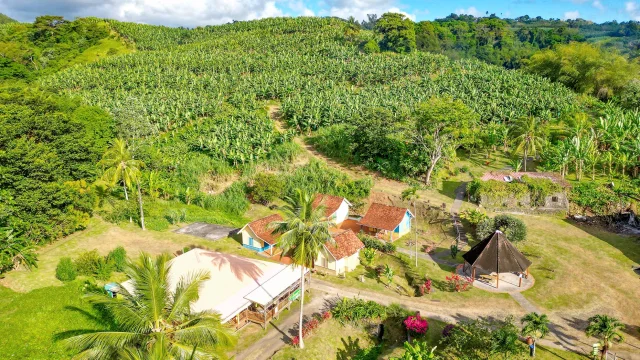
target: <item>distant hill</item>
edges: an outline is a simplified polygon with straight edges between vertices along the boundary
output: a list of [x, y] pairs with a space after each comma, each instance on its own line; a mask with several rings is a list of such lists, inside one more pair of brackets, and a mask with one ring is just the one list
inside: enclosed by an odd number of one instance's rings
[[18, 21], [14, 19], [13, 19], [8, 16], [4, 14], [0, 13], [0, 24], [13, 23]]

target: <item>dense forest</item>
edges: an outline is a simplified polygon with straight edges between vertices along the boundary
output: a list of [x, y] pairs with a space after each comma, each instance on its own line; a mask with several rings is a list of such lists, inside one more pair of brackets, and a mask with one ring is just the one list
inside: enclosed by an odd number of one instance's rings
[[[361, 164], [390, 178], [436, 184], [459, 155], [475, 152], [511, 154], [517, 168], [534, 159], [539, 169], [558, 172], [576, 181], [574, 201], [588, 209], [607, 209], [591, 198], [610, 203], [637, 191], [631, 186], [640, 174], [640, 125], [637, 45], [628, 40], [605, 42], [600, 38], [625, 39], [637, 36], [637, 22], [595, 25], [588, 22], [457, 16], [417, 24], [399, 14], [386, 14], [363, 23], [333, 18], [276, 18], [189, 29], [154, 26], [91, 18], [70, 21], [54, 16], [41, 16], [32, 24], [10, 22], [0, 26], [0, 226], [7, 245], [0, 250], [3, 272], [31, 257], [33, 245], [49, 242], [86, 226], [89, 217], [97, 214], [110, 222], [133, 221], [153, 229], [166, 229], [177, 217], [241, 225], [255, 182], [267, 170], [287, 170], [284, 176], [263, 182], [277, 185], [276, 194], [290, 194], [295, 186], [344, 195], [355, 203], [369, 194], [370, 180], [355, 180], [316, 161], [296, 169], [289, 167], [300, 150], [292, 137], [303, 134], [321, 151], [344, 162]], [[286, 129], [276, 127], [265, 108], [277, 103]], [[619, 190], [602, 184], [629, 178]], [[211, 188], [214, 179], [231, 183], [224, 189]]]

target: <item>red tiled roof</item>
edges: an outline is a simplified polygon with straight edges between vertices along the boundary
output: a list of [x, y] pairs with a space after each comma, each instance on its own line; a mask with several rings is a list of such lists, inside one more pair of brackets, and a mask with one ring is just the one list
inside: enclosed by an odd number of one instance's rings
[[391, 231], [392, 231], [400, 224], [406, 213], [410, 209], [386, 205], [378, 203], [372, 203], [364, 217], [360, 220], [360, 224], [364, 226]]
[[506, 176], [511, 176], [515, 180], [519, 179], [523, 176], [527, 176], [531, 178], [542, 178], [550, 180], [563, 186], [567, 186], [569, 184], [564, 180], [557, 174], [549, 172], [520, 172], [498, 171], [492, 171], [484, 174], [481, 178], [482, 181], [494, 180], [504, 182]]
[[269, 224], [276, 221], [282, 221], [283, 219], [281, 215], [277, 214], [274, 214], [267, 217], [256, 220], [248, 224], [249, 227], [254, 233], [257, 236], [262, 240], [270, 244], [271, 245], [275, 245], [278, 235], [273, 233], [273, 229], [269, 227]]
[[315, 198], [312, 205], [314, 209], [321, 205], [325, 206], [325, 216], [329, 217], [330, 216], [337, 211], [345, 198], [336, 196], [324, 194], [316, 194]]
[[361, 241], [355, 234], [352, 230], [345, 230], [331, 235], [336, 243], [326, 242], [325, 246], [332, 256], [337, 260], [350, 256], [354, 254], [359, 250], [365, 247]]

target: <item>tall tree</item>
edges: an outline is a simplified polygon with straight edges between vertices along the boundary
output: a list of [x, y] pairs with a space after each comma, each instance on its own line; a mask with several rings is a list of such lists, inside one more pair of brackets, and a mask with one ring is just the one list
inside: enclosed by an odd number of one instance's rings
[[621, 332], [625, 327], [625, 325], [615, 318], [605, 315], [596, 315], [588, 319], [589, 324], [585, 330], [587, 335], [601, 338], [602, 346], [602, 351], [601, 358], [605, 358], [613, 342], [624, 342], [624, 337]]
[[375, 24], [375, 31], [383, 35], [381, 43], [381, 48], [384, 50], [392, 51], [400, 53], [407, 53], [415, 50], [416, 46], [416, 36], [413, 21], [402, 14], [396, 13], [385, 13]]
[[410, 138], [419, 151], [421, 157], [426, 157], [426, 166], [425, 183], [430, 186], [432, 175], [439, 161], [455, 155], [455, 150], [464, 143], [466, 137], [477, 122], [478, 116], [459, 100], [455, 100], [451, 98], [432, 98], [427, 102], [419, 105], [414, 115], [413, 125], [408, 128], [405, 137]]
[[127, 189], [135, 183], [137, 187], [141, 226], [143, 230], [145, 229], [143, 208], [140, 184], [140, 173], [145, 164], [142, 161], [134, 159], [124, 140], [120, 139], [115, 139], [112, 145], [105, 153], [99, 163], [105, 168], [103, 179], [112, 184], [122, 183], [126, 200], [129, 200]]
[[300, 284], [301, 290], [299, 324], [299, 348], [305, 348], [302, 334], [303, 324], [304, 289], [304, 273], [307, 268], [313, 268], [318, 255], [326, 242], [334, 242], [328, 229], [333, 223], [326, 218], [324, 206], [313, 207], [314, 198], [312, 194], [297, 188], [293, 196], [285, 198], [286, 205], [281, 208], [284, 216], [284, 220], [271, 224], [276, 234], [281, 234], [279, 245], [284, 254], [290, 254], [293, 264], [300, 268]]
[[[228, 346], [233, 344], [234, 338], [229, 328], [221, 322], [219, 315], [211, 311], [193, 312], [190, 305], [197, 300], [202, 283], [211, 277], [208, 273], [201, 271], [182, 277], [177, 283], [175, 289], [171, 289], [168, 276], [171, 271], [170, 257], [165, 254], [152, 258], [149, 254], [141, 253], [135, 261], [130, 261], [125, 271], [135, 290], [132, 294], [121, 285], [118, 298], [112, 298], [100, 293], [88, 295], [87, 300], [96, 307], [106, 312], [113, 321], [109, 328], [104, 330], [80, 330], [69, 332], [76, 335], [79, 331], [83, 334], [68, 337], [65, 341], [68, 346], [79, 352], [78, 357], [86, 358], [107, 359], [121, 358], [130, 359], [216, 359], [216, 352], [221, 351], [220, 346]], [[65, 333], [58, 336], [66, 337]]]
[[517, 121], [514, 126], [514, 130], [516, 145], [516, 151], [523, 151], [523, 163], [524, 171], [527, 172], [527, 159], [529, 155], [537, 155], [537, 153], [543, 146], [545, 142], [543, 134], [543, 126], [539, 118], [531, 116], [522, 118]]
[[521, 323], [524, 325], [520, 333], [524, 336], [531, 336], [533, 339], [533, 354], [535, 357], [535, 351], [536, 341], [546, 336], [549, 332], [548, 325], [550, 322], [546, 314], [539, 314], [535, 312], [531, 312], [521, 318]]

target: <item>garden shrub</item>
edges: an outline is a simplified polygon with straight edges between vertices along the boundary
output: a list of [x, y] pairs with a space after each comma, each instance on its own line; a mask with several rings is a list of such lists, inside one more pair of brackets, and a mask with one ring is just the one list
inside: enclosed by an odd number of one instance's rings
[[366, 320], [381, 319], [386, 318], [386, 307], [373, 301], [367, 301], [357, 298], [352, 299], [342, 298], [331, 311], [333, 317], [339, 322], [344, 325], [346, 323], [359, 323]]
[[136, 222], [140, 221], [139, 220], [139, 211], [138, 206], [136, 201], [132, 200], [127, 201], [123, 200], [115, 203], [114, 207], [111, 211], [107, 211], [102, 214], [105, 219], [109, 222], [114, 223], [119, 223], [127, 221], [131, 219]]
[[112, 264], [114, 270], [120, 272], [124, 271], [126, 266], [127, 262], [126, 250], [122, 246], [118, 246], [107, 255], [107, 262]]
[[416, 315], [412, 315], [407, 317], [403, 322], [405, 327], [410, 334], [418, 335], [422, 335], [426, 333], [428, 329], [429, 325], [427, 320], [422, 318], [418, 312]]
[[446, 280], [448, 284], [449, 290], [452, 292], [463, 292], [468, 290], [472, 284], [470, 280], [456, 273], [452, 273], [451, 275], [446, 277]]
[[378, 43], [374, 40], [373, 39], [368, 41], [362, 46], [363, 51], [367, 54], [379, 53], [380, 51], [380, 47]]
[[70, 257], [64, 257], [60, 259], [58, 264], [56, 268], [56, 278], [61, 281], [66, 282], [75, 280], [77, 276], [77, 272], [75, 266]]
[[99, 263], [104, 260], [103, 257], [101, 257], [96, 249], [92, 250], [83, 252], [74, 262], [76, 268], [79, 275], [91, 276], [95, 275], [99, 267]]
[[100, 258], [98, 262], [97, 263], [95, 274], [94, 274], [98, 280], [102, 280], [104, 281], [108, 280], [111, 276], [113, 269], [113, 264], [109, 263], [105, 258]]
[[513, 242], [517, 242], [525, 240], [527, 235], [527, 229], [525, 223], [521, 220], [515, 217], [508, 215], [497, 215], [494, 219], [488, 218], [479, 223], [476, 229], [476, 237], [481, 241], [493, 234], [497, 229], [503, 232], [509, 241]]
[[266, 205], [275, 199], [281, 197], [284, 185], [284, 184], [280, 176], [268, 173], [258, 173], [253, 179], [253, 184], [250, 188], [249, 192], [254, 202]]

